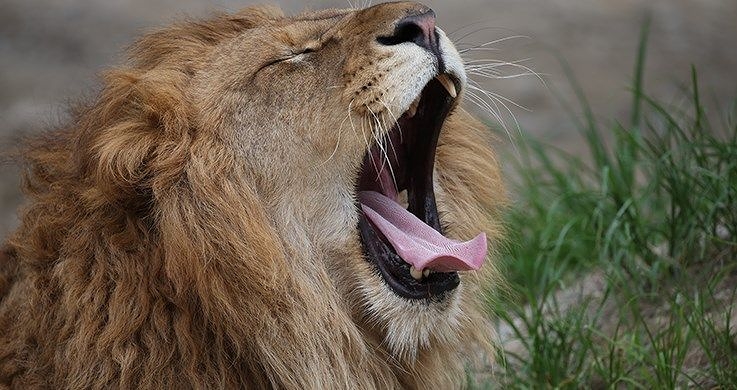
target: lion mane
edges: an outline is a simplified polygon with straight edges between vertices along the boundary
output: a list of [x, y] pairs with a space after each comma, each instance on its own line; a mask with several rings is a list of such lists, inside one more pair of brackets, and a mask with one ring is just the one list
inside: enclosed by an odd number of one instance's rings
[[[258, 78], [240, 74], [261, 52], [234, 59], [244, 36], [261, 38], [265, 26], [288, 29], [284, 41], [306, 34], [344, 29], [334, 40], [358, 39], [376, 27], [374, 20], [392, 21], [414, 3], [382, 4], [365, 10], [331, 10], [286, 17], [274, 7], [257, 7], [203, 21], [184, 22], [147, 35], [131, 48], [128, 63], [104, 74], [103, 89], [93, 103], [78, 107], [68, 125], [31, 140], [25, 149], [25, 191], [28, 201], [22, 212], [20, 228], [7, 240], [0, 264], [0, 386], [68, 388], [443, 388], [463, 386], [468, 357], [493, 353], [493, 334], [484, 308], [483, 289], [497, 281], [492, 252], [482, 272], [463, 276], [452, 310], [426, 303], [408, 303], [403, 313], [371, 311], [401, 299], [386, 292], [380, 279], [363, 258], [353, 210], [331, 205], [333, 198], [305, 195], [303, 188], [326, 191], [339, 176], [354, 180], [361, 155], [350, 152], [366, 146], [356, 138], [354, 150], [345, 129], [338, 143], [328, 137], [282, 132], [267, 107], [297, 111], [271, 89], [298, 69], [297, 61], [289, 71], [258, 70]], [[458, 107], [445, 122], [437, 149], [435, 173], [438, 208], [449, 236], [466, 238], [485, 230], [492, 249], [498, 245], [504, 192], [486, 128]], [[319, 72], [306, 72], [290, 87], [319, 101], [333, 86], [320, 84]], [[309, 161], [290, 161], [310, 153], [316, 154], [315, 177], [332, 179], [299, 187], [301, 173], [284, 167], [311, 166]], [[314, 123], [346, 123], [347, 105], [323, 99], [324, 112]], [[350, 58], [367, 58], [365, 50], [361, 57], [342, 52], [341, 77], [349, 73], [354, 84], [365, 64]], [[250, 106], [234, 97], [233, 89], [259, 87], [248, 94], [262, 98]], [[452, 332], [432, 330], [452, 316]], [[307, 109], [282, 115], [311, 119]], [[273, 159], [258, 156], [267, 147]], [[248, 79], [248, 87], [232, 81]]]

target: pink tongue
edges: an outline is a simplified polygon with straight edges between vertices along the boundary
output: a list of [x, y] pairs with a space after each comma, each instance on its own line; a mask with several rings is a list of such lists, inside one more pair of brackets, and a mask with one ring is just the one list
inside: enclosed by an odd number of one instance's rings
[[485, 233], [481, 233], [471, 241], [461, 242], [447, 238], [426, 224], [394, 201], [377, 192], [371, 191], [363, 191], [358, 194], [364, 213], [383, 234], [392, 245], [399, 256], [405, 261], [420, 270], [427, 268], [440, 272], [446, 272], [470, 270], [478, 270], [482, 265], [485, 259], [487, 251], [487, 243]]

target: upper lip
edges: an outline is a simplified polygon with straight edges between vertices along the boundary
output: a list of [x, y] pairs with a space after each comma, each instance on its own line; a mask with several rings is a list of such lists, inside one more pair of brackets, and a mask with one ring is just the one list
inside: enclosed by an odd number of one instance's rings
[[[383, 154], [376, 144], [366, 154], [357, 186], [357, 191], [376, 191], [396, 200], [400, 192], [407, 190], [407, 210], [438, 232], [443, 231], [436, 204], [433, 180], [435, 153], [443, 123], [454, 107], [459, 88], [457, 78], [447, 74], [441, 74], [430, 81], [410, 107], [398, 120], [396, 125], [385, 137], [387, 147]], [[385, 281], [398, 295], [411, 299], [436, 297], [455, 288], [461, 282], [456, 272], [432, 274], [419, 281], [410, 275], [410, 266], [399, 257], [391, 246], [364, 215], [359, 212], [359, 229], [365, 253], [369, 261], [375, 263]]]

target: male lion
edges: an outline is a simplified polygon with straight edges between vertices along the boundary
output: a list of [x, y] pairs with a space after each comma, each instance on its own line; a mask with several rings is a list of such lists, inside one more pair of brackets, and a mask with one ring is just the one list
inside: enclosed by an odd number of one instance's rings
[[499, 212], [505, 196], [484, 127], [457, 106], [468, 84], [460, 56], [435, 22], [434, 12], [420, 3], [385, 3], [361, 10], [329, 10], [288, 17], [272, 7], [251, 8], [203, 22], [187, 22], [147, 35], [132, 48], [128, 63], [106, 74], [98, 101], [79, 110], [69, 125], [40, 138], [27, 147], [26, 191], [30, 199], [18, 230], [10, 237], [0, 263], [0, 385], [21, 388], [350, 388], [444, 388], [464, 386], [464, 362], [481, 347], [490, 353], [491, 337], [480, 293], [496, 274], [490, 261], [477, 271], [500, 238]]

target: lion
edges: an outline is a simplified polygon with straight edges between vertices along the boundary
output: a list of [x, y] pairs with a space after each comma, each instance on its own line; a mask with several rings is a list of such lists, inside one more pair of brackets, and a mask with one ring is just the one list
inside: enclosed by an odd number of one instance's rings
[[505, 193], [488, 129], [459, 106], [469, 84], [461, 58], [429, 8], [414, 2], [385, 3], [362, 9], [324, 10], [286, 17], [278, 7], [259, 6], [201, 21], [185, 21], [146, 35], [130, 48], [128, 62], [104, 74], [102, 89], [95, 101], [77, 108], [69, 124], [30, 141], [25, 149], [25, 192], [28, 198], [19, 227], [7, 240], [0, 267], [0, 385], [15, 388], [285, 388], [294, 389], [453, 388], [466, 386], [465, 367], [474, 356], [496, 353], [484, 293], [499, 280], [494, 259], [501, 237]]

